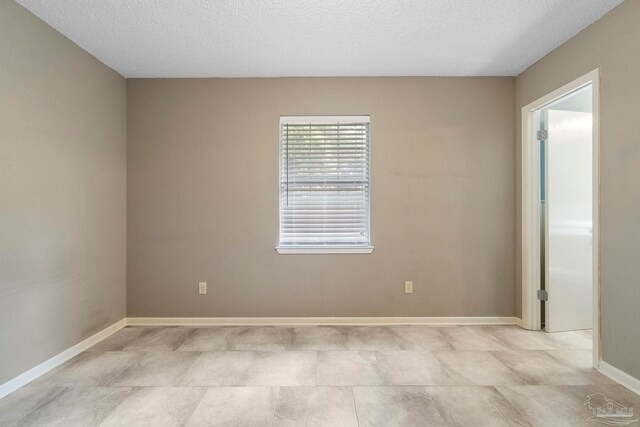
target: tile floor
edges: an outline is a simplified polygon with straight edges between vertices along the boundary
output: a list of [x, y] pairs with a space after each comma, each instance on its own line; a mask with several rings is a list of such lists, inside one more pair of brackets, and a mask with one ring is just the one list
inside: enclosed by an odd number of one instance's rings
[[200, 328], [166, 327], [127, 327], [29, 385], [0, 400], [0, 426], [369, 426], [559, 426], [590, 425], [591, 411], [583, 404], [589, 394], [600, 392], [619, 403], [640, 412], [640, 397], [591, 369], [591, 334], [587, 331], [552, 334], [528, 331], [512, 326], [461, 326], [447, 327], [401, 326], [393, 327], [221, 327]]

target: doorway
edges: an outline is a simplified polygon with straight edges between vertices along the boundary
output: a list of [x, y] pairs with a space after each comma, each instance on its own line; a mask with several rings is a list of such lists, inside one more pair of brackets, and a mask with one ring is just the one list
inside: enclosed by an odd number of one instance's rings
[[599, 176], [598, 161], [598, 69], [522, 108], [522, 199], [522, 326], [527, 329], [538, 330], [543, 328], [549, 333], [591, 329], [593, 338], [593, 362], [596, 369], [599, 361], [599, 295], [598, 190]]

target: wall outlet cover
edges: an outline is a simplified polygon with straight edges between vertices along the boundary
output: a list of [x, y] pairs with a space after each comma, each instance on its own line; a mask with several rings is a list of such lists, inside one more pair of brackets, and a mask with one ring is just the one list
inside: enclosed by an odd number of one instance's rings
[[405, 281], [405, 293], [412, 293], [413, 291], [413, 282], [411, 281]]

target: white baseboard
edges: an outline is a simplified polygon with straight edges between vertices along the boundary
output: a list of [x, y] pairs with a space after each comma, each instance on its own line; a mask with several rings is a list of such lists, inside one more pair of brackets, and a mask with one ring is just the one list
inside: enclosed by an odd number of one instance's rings
[[604, 361], [600, 361], [598, 370], [603, 374], [616, 382], [632, 391], [640, 396], [640, 380], [613, 366]]
[[401, 325], [440, 325], [444, 326], [463, 325], [516, 325], [516, 317], [128, 317], [126, 325], [139, 326], [231, 326], [235, 325], [242, 326], [305, 326], [320, 325], [324, 326], [333, 325], [370, 326]]
[[0, 385], [0, 399], [25, 385], [43, 375], [104, 339], [126, 326], [126, 318], [123, 319], [111, 325], [79, 343], [62, 352], [7, 382]]

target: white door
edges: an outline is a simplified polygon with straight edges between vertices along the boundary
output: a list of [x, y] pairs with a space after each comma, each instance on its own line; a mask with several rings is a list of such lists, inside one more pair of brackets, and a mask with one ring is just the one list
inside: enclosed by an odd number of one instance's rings
[[592, 218], [592, 113], [552, 110], [545, 110], [545, 117], [547, 133], [546, 164], [546, 174], [545, 281], [548, 298], [545, 308], [545, 329], [549, 332], [556, 332], [592, 328], [592, 274], [593, 223]]

